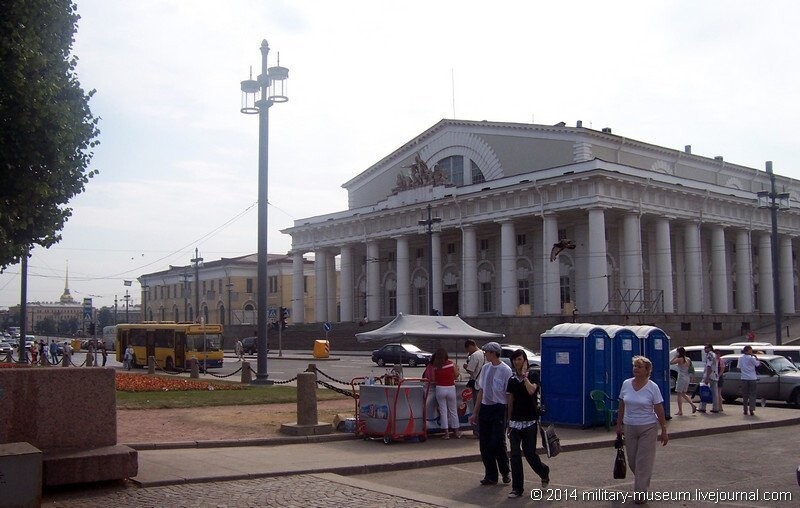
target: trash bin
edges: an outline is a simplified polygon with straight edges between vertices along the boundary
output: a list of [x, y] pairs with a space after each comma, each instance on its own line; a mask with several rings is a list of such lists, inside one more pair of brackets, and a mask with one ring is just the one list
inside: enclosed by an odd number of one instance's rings
[[328, 340], [316, 340], [314, 345], [313, 354], [314, 358], [329, 358], [329, 352], [330, 348]]

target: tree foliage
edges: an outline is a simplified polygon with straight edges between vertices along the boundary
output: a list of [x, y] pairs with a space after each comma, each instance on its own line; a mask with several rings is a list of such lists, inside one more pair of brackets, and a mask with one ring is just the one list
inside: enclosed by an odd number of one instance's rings
[[70, 199], [84, 191], [86, 183], [98, 172], [89, 169], [93, 149], [98, 143], [98, 119], [91, 114], [89, 101], [95, 90], [84, 92], [76, 76], [77, 57], [70, 53], [80, 17], [72, 0], [0, 0], [0, 93], [0, 270], [19, 261], [35, 245], [49, 247], [61, 239], [60, 233], [71, 214]]

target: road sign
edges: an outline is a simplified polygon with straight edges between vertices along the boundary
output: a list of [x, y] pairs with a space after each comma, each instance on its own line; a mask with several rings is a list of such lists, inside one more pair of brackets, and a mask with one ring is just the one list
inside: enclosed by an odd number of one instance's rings
[[90, 298], [84, 298], [83, 301], [83, 317], [86, 318], [91, 318], [92, 316], [92, 299]]
[[268, 310], [268, 317], [271, 318], [276, 318], [277, 316], [277, 308], [273, 307], [269, 307]]
[[332, 324], [329, 322], [325, 322], [323, 326], [324, 331], [327, 333], [331, 331], [332, 329]]

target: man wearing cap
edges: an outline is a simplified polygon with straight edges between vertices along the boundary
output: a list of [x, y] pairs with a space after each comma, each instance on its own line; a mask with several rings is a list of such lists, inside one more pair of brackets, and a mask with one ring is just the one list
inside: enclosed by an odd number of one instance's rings
[[498, 476], [502, 475], [503, 483], [511, 483], [510, 470], [505, 440], [505, 432], [507, 408], [506, 388], [508, 380], [512, 377], [512, 369], [500, 360], [501, 346], [496, 342], [489, 342], [482, 347], [486, 362], [482, 368], [476, 381], [476, 387], [478, 391], [473, 412], [469, 419], [470, 425], [478, 421], [480, 454], [485, 468], [484, 478], [480, 481], [481, 485], [494, 485], [498, 483]]

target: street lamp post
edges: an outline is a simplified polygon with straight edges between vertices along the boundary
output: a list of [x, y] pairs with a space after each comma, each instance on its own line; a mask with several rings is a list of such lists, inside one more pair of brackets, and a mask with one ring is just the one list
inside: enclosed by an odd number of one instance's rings
[[126, 323], [130, 323], [129, 318], [129, 302], [130, 298], [131, 298], [127, 289], [126, 288], [126, 293], [124, 297], [126, 303], [125, 312], [125, 321]]
[[228, 300], [227, 319], [228, 325], [230, 326], [232, 325], [231, 318], [232, 314], [231, 309], [231, 298], [234, 285], [229, 279], [229, 281], [226, 285], [228, 295]]
[[189, 260], [194, 264], [195, 300], [195, 322], [197, 322], [200, 315], [199, 290], [199, 268], [202, 266], [203, 258], [199, 256], [199, 252], [196, 247], [195, 258]]
[[778, 227], [778, 210], [789, 208], [789, 193], [777, 193], [776, 188], [776, 183], [771, 161], [766, 161], [766, 171], [770, 179], [770, 191], [760, 191], [757, 193], [758, 201], [758, 208], [770, 208], [771, 216], [771, 249], [772, 269], [773, 297], [775, 320], [775, 338], [777, 346], [782, 344], [782, 303], [781, 298], [779, 264]]
[[149, 293], [149, 287], [146, 283], [141, 285], [142, 295], [142, 317], [141, 321], [148, 321], [147, 317], [146, 308], [147, 310], [146, 304]]
[[428, 243], [428, 270], [429, 274], [428, 287], [428, 299], [429, 315], [436, 315], [437, 311], [433, 306], [433, 254], [432, 250], [433, 246], [433, 225], [442, 221], [441, 217], [432, 217], [432, 208], [430, 204], [427, 205], [427, 220], [419, 220], [418, 225], [427, 227]]
[[280, 66], [279, 55], [277, 66], [268, 68], [268, 59], [269, 47], [267, 41], [263, 40], [260, 47], [262, 58], [262, 70], [257, 80], [249, 79], [241, 82], [242, 100], [241, 112], [245, 114], [259, 114], [258, 197], [257, 312], [257, 370], [255, 384], [272, 384], [268, 379], [267, 364], [267, 287], [268, 233], [268, 140], [269, 126], [269, 108], [275, 103], [282, 103], [288, 101], [285, 91], [285, 82], [288, 77], [288, 69]]

